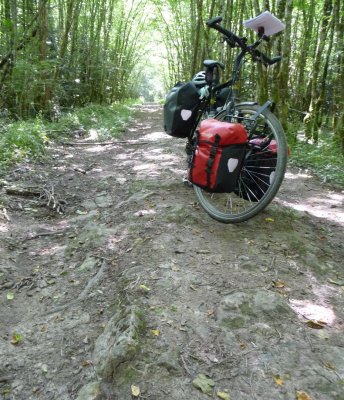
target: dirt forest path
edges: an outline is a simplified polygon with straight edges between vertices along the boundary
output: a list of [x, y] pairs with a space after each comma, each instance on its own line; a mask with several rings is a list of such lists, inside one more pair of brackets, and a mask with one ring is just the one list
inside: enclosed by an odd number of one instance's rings
[[[255, 400], [303, 399], [322, 400], [344, 399], [344, 281], [343, 260], [344, 192], [323, 184], [301, 171], [289, 171], [278, 197], [265, 211], [250, 221], [236, 225], [223, 225], [209, 218], [197, 205], [193, 190], [182, 185], [185, 170], [183, 141], [167, 137], [162, 131], [162, 111], [156, 104], [138, 107], [136, 117], [121, 139], [111, 144], [80, 144], [88, 138], [75, 138], [72, 145], [51, 145], [51, 160], [43, 164], [17, 166], [0, 184], [0, 400], [127, 400], [131, 399], [172, 400], [208, 399]], [[57, 213], [53, 204], [63, 209], [65, 213]]]

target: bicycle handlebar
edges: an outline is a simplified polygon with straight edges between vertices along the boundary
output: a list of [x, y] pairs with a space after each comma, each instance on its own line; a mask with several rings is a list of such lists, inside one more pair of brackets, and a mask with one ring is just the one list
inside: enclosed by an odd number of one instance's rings
[[280, 61], [282, 58], [281, 56], [277, 56], [272, 58], [269, 57], [265, 54], [260, 51], [255, 49], [259, 45], [261, 40], [257, 42], [252, 45], [246, 45], [246, 38], [241, 38], [234, 34], [234, 33], [219, 25], [222, 21], [223, 18], [221, 16], [217, 16], [207, 21], [206, 24], [209, 28], [212, 28], [223, 34], [227, 42], [231, 47], [235, 47], [236, 43], [242, 50], [249, 53], [255, 61], [259, 61], [266, 65], [272, 65]]
[[257, 50], [255, 50], [255, 56], [257, 56], [257, 58], [255, 58], [255, 60], [263, 62], [263, 63], [268, 65], [272, 65], [282, 60], [282, 56], [278, 56], [271, 58], [270, 58], [263, 53]]
[[245, 42], [239, 37], [234, 34], [234, 33], [219, 25], [222, 21], [223, 17], [219, 16], [211, 19], [206, 22], [207, 26], [216, 30], [223, 34], [227, 40], [228, 39], [231, 42], [235, 41], [234, 42], [236, 43], [241, 47], [245, 45]]

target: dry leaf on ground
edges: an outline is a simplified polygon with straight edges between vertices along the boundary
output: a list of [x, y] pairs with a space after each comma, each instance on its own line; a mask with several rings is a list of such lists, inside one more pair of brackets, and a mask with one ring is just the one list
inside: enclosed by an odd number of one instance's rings
[[297, 391], [296, 394], [296, 400], [312, 400], [312, 399], [306, 392], [302, 391]]
[[323, 329], [327, 324], [326, 322], [318, 320], [308, 320], [306, 323], [306, 325], [313, 329]]
[[273, 378], [276, 384], [276, 385], [281, 386], [285, 385], [284, 384], [284, 380], [278, 375], [274, 375]]
[[132, 385], [131, 386], [131, 392], [132, 396], [137, 397], [141, 396], [140, 395], [140, 388], [138, 386]]
[[218, 397], [222, 400], [230, 400], [230, 396], [229, 393], [225, 392], [219, 392], [221, 391], [217, 392], [217, 397]]

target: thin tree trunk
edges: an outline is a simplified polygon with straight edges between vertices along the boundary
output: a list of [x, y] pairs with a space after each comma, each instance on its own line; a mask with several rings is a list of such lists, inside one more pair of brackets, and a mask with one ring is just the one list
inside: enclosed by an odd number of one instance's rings
[[311, 100], [307, 115], [304, 119], [305, 129], [305, 136], [307, 140], [313, 139], [316, 143], [318, 139], [318, 128], [316, 122], [316, 114], [319, 110], [317, 104], [319, 97], [319, 79], [322, 59], [325, 48], [329, 25], [332, 9], [332, 0], [325, 0], [323, 10], [323, 16], [321, 21], [320, 30], [319, 40], [318, 40], [315, 58], [312, 74]]
[[286, 28], [284, 32], [284, 38], [282, 48], [282, 59], [280, 68], [279, 81], [279, 118], [282, 125], [284, 129], [288, 132], [288, 119], [289, 97], [289, 67], [290, 63], [291, 41], [291, 28], [292, 16], [293, 4], [292, 0], [287, 0], [286, 4], [285, 13], [285, 20]]
[[344, 100], [343, 96], [344, 90], [344, 55], [343, 51], [344, 47], [344, 38], [343, 34], [344, 28], [344, 7], [343, 2], [339, 0], [335, 0], [334, 11], [335, 34], [336, 40], [335, 52], [336, 56], [334, 66], [335, 75], [334, 78], [334, 94], [333, 99], [334, 103], [333, 112], [333, 120], [332, 127], [333, 125], [335, 139], [339, 142], [342, 154], [344, 157]]

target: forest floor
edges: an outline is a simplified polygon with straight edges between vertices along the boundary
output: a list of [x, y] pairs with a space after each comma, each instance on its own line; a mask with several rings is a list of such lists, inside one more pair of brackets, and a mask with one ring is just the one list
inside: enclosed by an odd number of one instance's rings
[[50, 145], [50, 157], [43, 163], [18, 165], [0, 183], [0, 399], [9, 400], [174, 399], [273, 400], [284, 399], [321, 400], [344, 399], [344, 250], [343, 231], [344, 223], [343, 190], [324, 184], [301, 170], [289, 170], [277, 198], [263, 213], [244, 223], [233, 225], [220, 224], [206, 215], [197, 204], [193, 190], [182, 184], [185, 173], [184, 140], [170, 138], [162, 133], [162, 109], [154, 105], [138, 107], [136, 117], [121, 139], [107, 144], [91, 143], [90, 138], [72, 138], [70, 143]]

